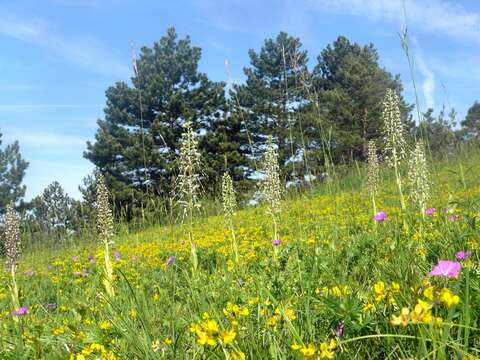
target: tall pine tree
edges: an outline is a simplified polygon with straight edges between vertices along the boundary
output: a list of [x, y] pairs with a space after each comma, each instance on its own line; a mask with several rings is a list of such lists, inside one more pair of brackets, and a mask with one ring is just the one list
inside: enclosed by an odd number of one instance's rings
[[[317, 58], [317, 64], [313, 71], [313, 81], [319, 104], [319, 116], [324, 126], [325, 130], [331, 132], [329, 138], [333, 161], [347, 161], [353, 159], [364, 159], [366, 155], [366, 145], [369, 140], [380, 138], [382, 102], [387, 88], [393, 89], [401, 96], [402, 86], [399, 76], [393, 76], [385, 69], [380, 67], [378, 53], [373, 44], [362, 46], [356, 43], [352, 43], [346, 38], [341, 36], [323, 50]], [[411, 108], [401, 97], [401, 109], [405, 122], [411, 131], [413, 126], [409, 114]]]
[[[192, 121], [194, 130], [199, 133], [200, 151], [205, 153], [203, 158], [207, 160], [203, 167], [204, 183], [208, 187], [213, 187], [225, 164], [223, 152], [235, 150], [235, 144], [229, 143], [228, 135], [234, 132], [235, 128], [230, 129], [226, 120], [224, 83], [209, 80], [207, 75], [198, 71], [198, 65], [201, 55], [201, 49], [192, 45], [189, 37], [178, 39], [174, 28], [169, 28], [166, 35], [154, 44], [152, 48], [143, 47], [139, 57], [134, 63], [134, 75], [132, 79], [132, 87], [121, 81], [106, 91], [107, 103], [104, 120], [97, 121], [99, 126], [94, 143], [88, 143], [85, 157], [91, 160], [104, 175], [116, 204], [122, 206], [126, 204], [138, 205], [145, 198], [144, 194], [167, 196], [172, 190], [173, 180], [177, 173], [175, 162], [178, 152], [183, 123], [188, 120]], [[232, 156], [226, 161], [240, 161]]]
[[250, 67], [245, 68], [246, 82], [239, 85], [235, 85], [231, 93], [233, 117], [240, 119], [245, 135], [242, 149], [247, 149], [252, 160], [251, 169], [261, 157], [265, 147], [266, 139], [271, 135], [278, 148], [279, 162], [286, 178], [291, 179], [299, 176], [304, 170], [302, 158], [303, 148], [300, 138], [301, 132], [299, 125], [298, 111], [300, 106], [305, 99], [304, 89], [297, 82], [297, 72], [306, 70], [308, 58], [307, 54], [298, 38], [292, 37], [283, 31], [274, 39], [266, 39], [258, 54], [254, 49], [249, 50]]

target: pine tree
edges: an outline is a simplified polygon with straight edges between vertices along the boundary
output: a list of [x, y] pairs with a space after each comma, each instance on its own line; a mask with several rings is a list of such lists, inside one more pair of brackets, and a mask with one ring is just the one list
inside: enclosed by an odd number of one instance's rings
[[247, 78], [245, 84], [235, 85], [231, 93], [233, 113], [235, 118], [240, 118], [245, 136], [242, 148], [248, 150], [251, 159], [255, 162], [249, 165], [256, 170], [255, 165], [261, 158], [265, 144], [265, 139], [269, 136], [273, 137], [278, 146], [279, 162], [285, 178], [290, 179], [302, 174], [304, 170], [302, 158], [303, 148], [300, 138], [301, 132], [299, 125], [299, 106], [305, 99], [303, 88], [297, 83], [296, 75], [299, 70], [306, 70], [307, 59], [307, 52], [301, 49], [302, 44], [298, 38], [292, 37], [283, 31], [274, 39], [266, 39], [258, 54], [254, 49], [249, 50], [250, 67], [245, 68], [244, 72]]
[[[366, 155], [366, 145], [368, 141], [381, 138], [382, 110], [383, 97], [387, 88], [394, 89], [398, 95], [402, 90], [402, 86], [399, 76], [393, 76], [379, 65], [379, 55], [372, 43], [363, 47], [356, 43], [352, 43], [344, 37], [340, 36], [334, 43], [327, 46], [317, 58], [317, 64], [313, 71], [314, 86], [319, 98], [321, 120], [325, 128], [331, 130], [331, 147], [333, 151], [333, 160], [337, 162], [342, 160], [365, 159]], [[410, 108], [401, 97], [400, 105], [403, 121], [410, 131], [414, 124], [409, 119]]]
[[[0, 149], [0, 214], [4, 213], [7, 206], [12, 203], [18, 203], [24, 197], [26, 189], [25, 185], [22, 184], [25, 172], [29, 164], [22, 157], [20, 153], [20, 147], [18, 141], [15, 142], [6, 146], [4, 150]], [[0, 146], [2, 143], [1, 138], [2, 134], [0, 132]]]
[[[142, 47], [139, 59], [134, 59], [134, 75], [132, 79], [133, 86], [120, 82], [106, 91], [107, 103], [104, 120], [97, 121], [99, 126], [94, 143], [89, 143], [85, 157], [91, 160], [103, 174], [116, 204], [122, 206], [128, 204], [139, 207], [145, 198], [145, 194], [165, 196], [171, 193], [173, 180], [176, 173], [175, 160], [179, 150], [183, 124], [190, 120], [194, 131], [199, 133], [200, 152], [204, 153], [209, 162], [205, 163], [204, 173], [206, 177], [204, 182], [208, 188], [219, 179], [224, 167], [224, 157], [222, 153], [225, 149], [230, 131], [224, 131], [226, 118], [224, 83], [210, 81], [207, 75], [198, 71], [201, 49], [191, 45], [190, 38], [178, 39], [176, 31], [169, 27], [166, 35], [154, 44], [152, 48]], [[226, 160], [235, 161], [232, 156]]]

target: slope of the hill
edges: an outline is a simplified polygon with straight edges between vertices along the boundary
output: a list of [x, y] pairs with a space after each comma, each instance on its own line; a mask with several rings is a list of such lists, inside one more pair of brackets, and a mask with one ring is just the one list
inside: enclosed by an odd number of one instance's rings
[[[376, 359], [417, 358], [460, 359], [477, 357], [480, 295], [478, 256], [479, 239], [478, 226], [480, 186], [480, 157], [475, 152], [438, 162], [431, 167], [432, 189], [428, 207], [436, 210], [424, 216], [413, 206], [402, 217], [395, 185], [388, 170], [383, 175], [376, 207], [387, 214], [386, 220], [374, 223], [370, 198], [364, 189], [362, 175], [352, 175], [338, 182], [331, 181], [283, 204], [277, 245], [272, 244], [271, 220], [262, 207], [244, 209], [236, 213], [234, 227], [240, 250], [240, 262], [233, 262], [231, 236], [222, 216], [201, 218], [194, 224], [194, 239], [198, 247], [199, 269], [192, 273], [186, 229], [179, 225], [151, 228], [132, 234], [117, 235], [111, 254], [116, 279], [114, 298], [106, 297], [103, 285], [103, 255], [101, 246], [79, 244], [68, 249], [38, 251], [21, 257], [18, 279], [21, 304], [29, 310], [23, 315], [13, 315], [9, 292], [9, 273], [0, 274], [0, 356], [7, 359], [38, 358], [106, 359], [193, 358], [217, 359], [304, 358]], [[436, 275], [427, 275], [440, 259], [462, 266], [458, 276]]]

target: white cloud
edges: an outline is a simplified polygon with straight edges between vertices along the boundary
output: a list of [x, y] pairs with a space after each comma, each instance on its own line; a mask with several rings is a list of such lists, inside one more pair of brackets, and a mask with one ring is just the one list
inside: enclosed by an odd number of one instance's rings
[[86, 143], [88, 138], [80, 136], [73, 136], [54, 132], [36, 131], [22, 131], [15, 129], [4, 129], [3, 139], [6, 144], [18, 140], [22, 148], [27, 148], [34, 149], [38, 152], [53, 151], [69, 151], [71, 150], [77, 152], [86, 147]]
[[[452, 1], [436, 0], [405, 0], [405, 5], [407, 16], [407, 24], [413, 26], [418, 30], [433, 33], [440, 33], [460, 39], [476, 42], [480, 42], [480, 13], [469, 12], [459, 4]], [[385, 20], [398, 22], [403, 25], [404, 17], [403, 4], [403, 0], [308, 0], [312, 5], [317, 6], [319, 10], [365, 17], [375, 20]]]
[[104, 106], [100, 104], [11, 104], [13, 105], [8, 104], [0, 105], [0, 112], [21, 112], [42, 110], [49, 109], [63, 109], [84, 108], [95, 108], [99, 109]]
[[430, 108], [435, 109], [435, 77], [432, 71], [428, 68], [417, 40], [415, 39], [414, 43], [415, 45], [415, 61], [421, 74], [423, 78], [422, 85], [422, 92], [425, 103], [427, 109]]
[[41, 19], [25, 19], [16, 17], [0, 16], [0, 36], [5, 36], [31, 43], [48, 50], [49, 52], [69, 61], [100, 73], [111, 75], [127, 79], [131, 72], [128, 66], [128, 60], [125, 64], [113, 58], [110, 52], [106, 49], [104, 45], [94, 39], [79, 40], [71, 39], [66, 39], [59, 35], [51, 31], [47, 23]]
[[32, 85], [22, 84], [0, 84], [0, 91], [6, 91], [10, 92], [13, 91], [17, 92], [32, 91], [37, 89], [39, 89]]

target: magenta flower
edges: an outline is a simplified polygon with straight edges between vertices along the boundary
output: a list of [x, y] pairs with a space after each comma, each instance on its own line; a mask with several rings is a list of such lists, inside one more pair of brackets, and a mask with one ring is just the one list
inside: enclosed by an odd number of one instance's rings
[[438, 210], [435, 208], [428, 208], [425, 210], [425, 214], [429, 216], [431, 216]]
[[166, 267], [168, 267], [173, 264], [175, 257], [172, 255], [167, 259], [166, 263]]
[[472, 255], [471, 251], [466, 251], [466, 252], [462, 250], [463, 251], [460, 251], [455, 254], [455, 258], [458, 260], [462, 260], [466, 259]]
[[21, 307], [17, 309], [12, 310], [11, 314], [15, 316], [21, 316], [25, 315], [28, 311], [28, 308], [24, 306]]
[[374, 215], [373, 219], [378, 222], [382, 222], [387, 219], [387, 215], [386, 212], [382, 211], [380, 211]]
[[113, 254], [116, 261], [120, 261], [121, 260], [121, 256], [120, 252], [116, 251], [115, 251], [111, 254]]
[[88, 259], [90, 263], [94, 263], [94, 256], [90, 255], [89, 254]]
[[282, 241], [278, 239], [274, 239], [276, 240], [272, 240], [271, 242], [274, 246], [278, 246], [281, 245]]
[[433, 276], [454, 277], [458, 276], [462, 266], [459, 262], [452, 261], [446, 260], [439, 260], [437, 264], [428, 275]]

